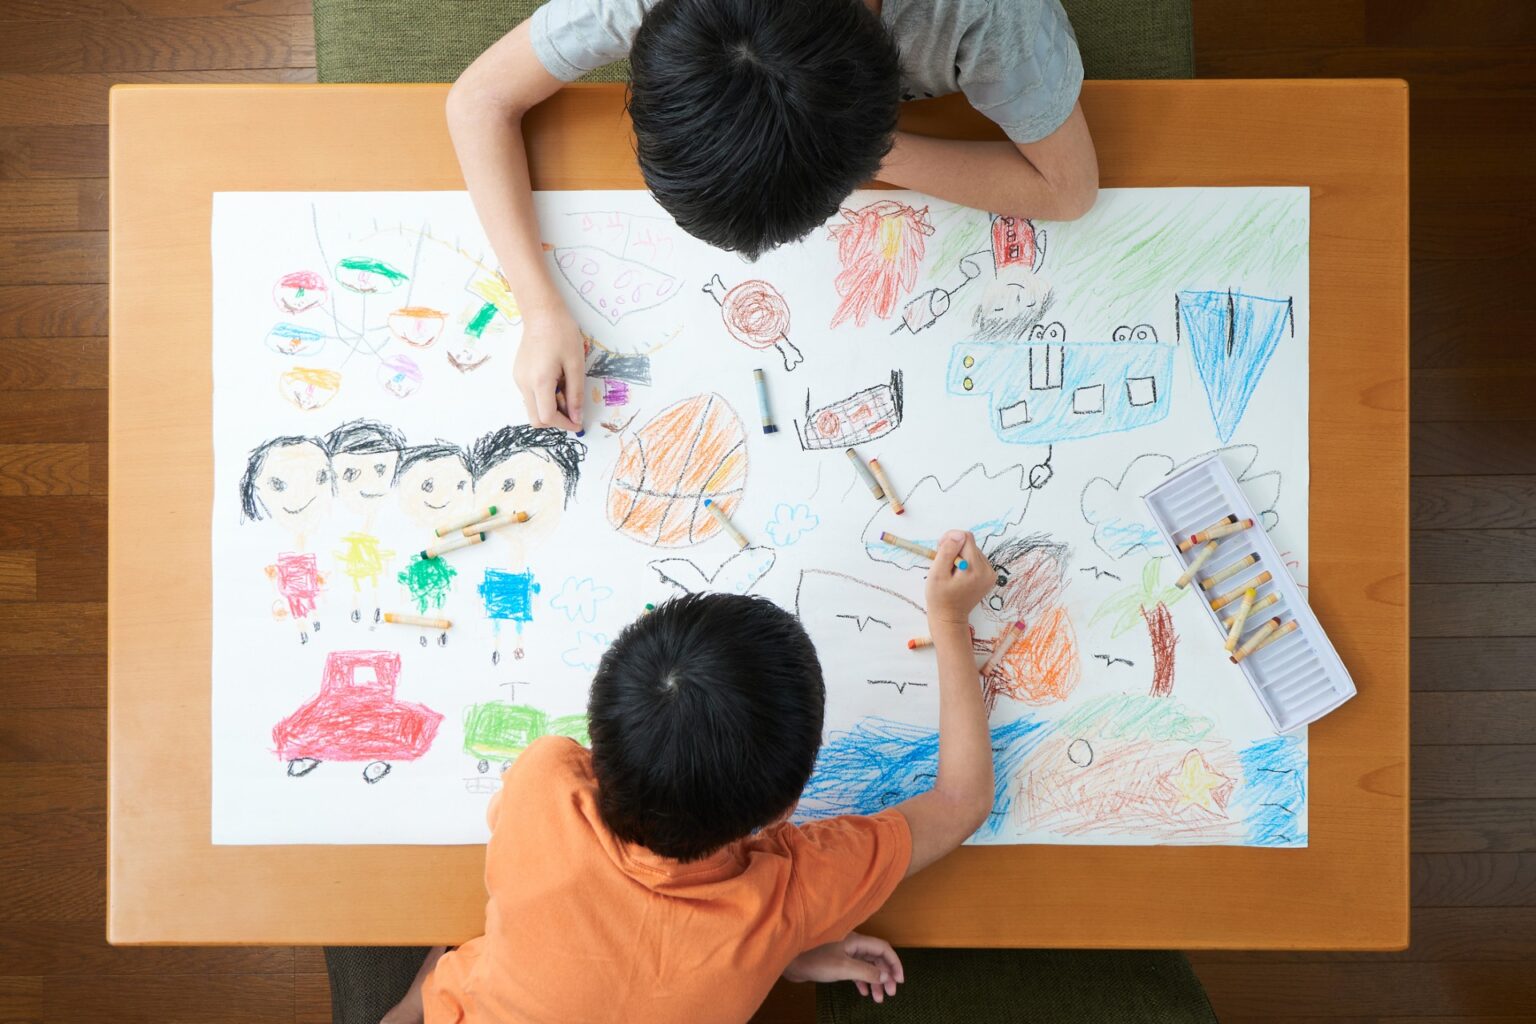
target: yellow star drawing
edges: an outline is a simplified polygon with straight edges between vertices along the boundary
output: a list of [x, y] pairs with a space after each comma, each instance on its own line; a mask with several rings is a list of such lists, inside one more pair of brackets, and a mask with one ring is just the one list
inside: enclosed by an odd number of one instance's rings
[[1187, 806], [1194, 806], [1219, 817], [1226, 817], [1225, 807], [1233, 788], [1233, 780], [1213, 769], [1198, 750], [1190, 750], [1176, 770], [1162, 777], [1162, 781], [1175, 795], [1174, 811], [1180, 811]]

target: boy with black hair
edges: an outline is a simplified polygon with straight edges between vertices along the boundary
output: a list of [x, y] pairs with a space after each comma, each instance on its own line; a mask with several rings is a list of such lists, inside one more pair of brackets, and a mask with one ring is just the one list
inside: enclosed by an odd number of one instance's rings
[[[476, 59], [449, 92], [448, 123], [472, 199], [522, 312], [525, 327], [513, 371], [533, 424], [580, 431], [584, 373], [583, 339], [544, 262], [520, 122], [526, 111], [584, 72], [628, 55], [631, 66], [629, 107], [642, 175], [658, 201], [687, 232], [750, 258], [803, 236], [831, 217], [853, 189], [878, 173], [880, 180], [997, 213], [1051, 220], [1074, 219], [1092, 206], [1098, 183], [1096, 155], [1078, 100], [1082, 63], [1060, 0], [551, 0]], [[1010, 138], [995, 142], [934, 139], [896, 131], [899, 101], [960, 91]]]
[[[850, 931], [882, 905], [900, 881], [955, 849], [984, 822], [995, 800], [991, 745], [967, 620], [994, 577], [970, 533], [945, 534], [926, 587], [927, 614], [938, 658], [940, 701], [939, 768], [931, 789], [872, 816], [843, 816], [796, 826], [787, 821], [814, 766], [823, 727], [824, 687], [815, 648], [795, 617], [764, 599], [722, 594], [690, 595], [663, 604], [627, 626], [605, 653], [593, 680], [588, 710], [591, 752], [562, 737], [538, 739], [512, 764], [488, 810], [486, 933], [445, 955], [434, 950], [406, 998], [386, 1020], [439, 1022], [542, 1021], [744, 1022], [778, 979], [855, 982], [861, 992], [883, 1002], [905, 978], [888, 943]], [[969, 571], [953, 569], [956, 557], [969, 560]]]

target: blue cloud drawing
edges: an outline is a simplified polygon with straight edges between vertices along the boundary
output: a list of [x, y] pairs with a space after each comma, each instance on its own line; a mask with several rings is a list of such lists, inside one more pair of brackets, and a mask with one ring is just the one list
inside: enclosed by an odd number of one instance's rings
[[817, 528], [820, 522], [819, 517], [812, 512], [808, 505], [802, 504], [779, 503], [775, 509], [773, 517], [764, 528], [776, 546], [794, 545], [801, 537]]

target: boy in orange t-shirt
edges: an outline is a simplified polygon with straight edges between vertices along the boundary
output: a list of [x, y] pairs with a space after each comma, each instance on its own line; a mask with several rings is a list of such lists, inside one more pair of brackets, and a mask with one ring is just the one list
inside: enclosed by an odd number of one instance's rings
[[970, 533], [946, 533], [927, 582], [927, 612], [939, 663], [940, 766], [932, 789], [873, 816], [845, 816], [796, 826], [786, 821], [811, 773], [822, 736], [824, 687], [814, 646], [796, 618], [766, 600], [732, 595], [692, 595], [665, 603], [628, 626], [606, 652], [592, 682], [589, 709], [591, 752], [563, 737], [538, 739], [508, 770], [487, 812], [492, 832], [486, 855], [486, 934], [427, 960], [410, 991], [384, 1021], [469, 1022], [738, 1022], [748, 1020], [778, 977], [825, 982], [851, 980], [877, 1002], [893, 995], [904, 974], [894, 951], [884, 941], [851, 932], [907, 877], [953, 850], [984, 821], [994, 802], [992, 753], [966, 618], [996, 577]]

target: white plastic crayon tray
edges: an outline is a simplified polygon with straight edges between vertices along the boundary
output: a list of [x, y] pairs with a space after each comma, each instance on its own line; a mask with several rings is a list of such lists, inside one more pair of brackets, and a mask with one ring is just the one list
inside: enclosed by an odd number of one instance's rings
[[[1255, 521], [1252, 528], [1226, 536], [1189, 585], [1195, 591], [1216, 629], [1226, 636], [1222, 620], [1236, 613], [1236, 602], [1218, 611], [1212, 608], [1212, 600], [1268, 570], [1271, 580], [1255, 588], [1257, 602], [1275, 593], [1278, 602], [1251, 614], [1244, 628], [1244, 639], [1269, 619], [1296, 620], [1298, 628], [1244, 658], [1234, 669], [1242, 671], [1277, 732], [1287, 732], [1315, 721], [1355, 695], [1355, 685], [1234, 477], [1216, 455], [1172, 476], [1142, 497], [1183, 572], [1199, 553], [1204, 544], [1179, 552], [1178, 542], [1230, 515]], [[1260, 561], [1207, 590], [1200, 586], [1202, 580], [1255, 553]]]

